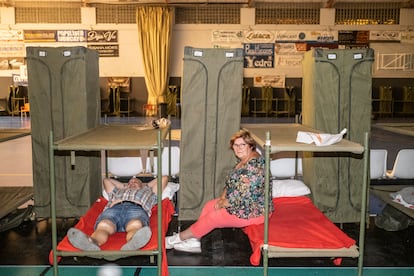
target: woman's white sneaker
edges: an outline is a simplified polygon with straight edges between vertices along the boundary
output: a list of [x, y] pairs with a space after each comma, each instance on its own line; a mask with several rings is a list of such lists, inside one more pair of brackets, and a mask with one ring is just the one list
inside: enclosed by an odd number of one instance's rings
[[174, 248], [174, 245], [182, 242], [182, 240], [180, 238], [178, 233], [175, 234], [171, 236], [169, 236], [165, 238], [165, 245], [166, 249], [170, 249]]
[[193, 238], [191, 238], [175, 244], [174, 247], [175, 250], [186, 252], [195, 253], [201, 253], [201, 244], [200, 240]]

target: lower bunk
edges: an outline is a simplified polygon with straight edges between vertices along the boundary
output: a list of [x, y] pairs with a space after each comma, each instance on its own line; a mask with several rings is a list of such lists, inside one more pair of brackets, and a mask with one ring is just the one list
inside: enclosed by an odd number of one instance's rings
[[[125, 232], [117, 232], [109, 237], [108, 241], [103, 245], [101, 247], [102, 251], [95, 251], [85, 252], [73, 247], [66, 236], [57, 244], [58, 256], [65, 256], [64, 252], [68, 252], [67, 256], [85, 256], [95, 258], [102, 258], [110, 261], [133, 255], [125, 253], [128, 251], [120, 251], [120, 248], [125, 244], [126, 234]], [[104, 197], [100, 197], [96, 201], [74, 227], [81, 230], [85, 233], [89, 235], [94, 231], [94, 225], [97, 218], [108, 202]], [[151, 239], [144, 247], [137, 251], [135, 255], [150, 255], [146, 251], [158, 250], [158, 218], [157, 218], [159, 209], [157, 204], [152, 209], [152, 214], [150, 218], [150, 226], [152, 233]], [[161, 228], [162, 240], [164, 240], [170, 222], [174, 213], [174, 209], [172, 201], [168, 198], [162, 199], [162, 215]], [[168, 265], [165, 246], [163, 242], [162, 247], [162, 262], [161, 267], [162, 271], [162, 275], [168, 275]], [[53, 249], [49, 254], [49, 261], [53, 266]]]
[[[359, 253], [355, 240], [352, 239], [333, 223], [312, 203], [311, 199], [305, 196], [299, 196], [297, 197], [283, 197], [273, 198], [275, 210], [269, 219], [268, 252], [268, 258], [291, 257], [335, 257], [334, 263], [338, 265], [341, 263], [341, 257], [358, 257]], [[252, 254], [250, 258], [251, 264], [256, 266], [260, 264], [261, 256], [261, 252], [264, 245], [264, 224], [247, 226], [243, 230], [248, 237], [252, 248]]]

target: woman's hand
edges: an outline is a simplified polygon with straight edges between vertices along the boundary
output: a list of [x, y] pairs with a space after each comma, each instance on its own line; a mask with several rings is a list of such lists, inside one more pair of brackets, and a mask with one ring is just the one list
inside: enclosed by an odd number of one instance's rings
[[215, 205], [215, 209], [218, 209], [216, 210], [229, 206], [228, 200], [224, 198], [219, 198]]

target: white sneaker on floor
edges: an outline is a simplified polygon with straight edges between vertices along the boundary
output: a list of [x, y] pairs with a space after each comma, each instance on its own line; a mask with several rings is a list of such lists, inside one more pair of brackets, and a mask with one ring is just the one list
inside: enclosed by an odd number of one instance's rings
[[165, 239], [165, 245], [166, 249], [173, 249], [175, 244], [182, 242], [182, 240], [180, 238], [178, 233], [177, 233], [167, 237]]
[[189, 239], [188, 239], [174, 245], [174, 249], [180, 251], [194, 253], [201, 253], [201, 244], [200, 240], [193, 238]]

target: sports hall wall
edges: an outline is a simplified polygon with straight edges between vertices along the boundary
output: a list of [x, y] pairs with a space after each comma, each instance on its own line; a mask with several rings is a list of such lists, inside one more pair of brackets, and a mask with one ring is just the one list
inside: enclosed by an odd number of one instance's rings
[[[383, 70], [384, 61], [382, 57], [388, 54], [403, 53], [410, 53], [414, 58], [414, 9], [402, 9], [400, 15], [400, 25], [345, 25], [337, 26], [334, 21], [335, 9], [321, 9], [320, 25], [255, 25], [254, 8], [240, 8], [241, 25], [187, 24], [174, 24], [173, 29], [170, 75], [170, 84], [180, 86], [181, 82], [184, 47], [189, 46], [202, 48], [221, 47], [242, 48], [245, 41], [226, 41], [214, 39], [213, 33], [217, 32], [221, 33], [252, 32], [276, 35], [280, 33], [321, 33], [328, 36], [340, 30], [345, 31], [365, 31], [384, 33], [405, 33], [405, 40], [391, 41], [372, 41], [369, 46], [374, 49], [375, 53], [381, 53], [381, 57], [376, 57], [376, 61], [373, 66], [373, 93], [381, 86], [391, 86], [399, 91], [405, 86], [414, 86], [414, 67], [407, 70]], [[118, 52], [118, 56], [101, 57], [99, 61], [100, 83], [102, 97], [107, 93], [107, 79], [111, 77], [130, 77], [130, 97], [134, 99], [133, 109], [138, 115], [142, 114], [142, 105], [146, 103], [147, 97], [142, 60], [138, 43], [137, 28], [136, 24], [96, 24], [95, 8], [82, 7], [82, 24], [66, 24], [62, 25], [46, 24], [15, 24], [14, 13], [14, 7], [0, 7], [0, 13], [1, 19], [0, 32], [27, 30], [116, 30]], [[295, 87], [297, 96], [300, 97], [301, 91], [302, 68], [299, 64], [287, 65], [275, 62], [275, 66], [268, 68], [262, 67], [244, 68], [244, 84], [252, 88], [252, 95], [260, 92], [260, 87], [255, 87], [255, 76], [282, 76], [284, 80], [284, 85]], [[13, 84], [13, 75], [20, 74], [20, 70], [16, 68], [0, 69], [0, 98], [7, 98], [9, 93], [9, 86]], [[87, 46], [86, 42], [41, 42], [25, 41], [23, 46], [47, 46], [51, 47], [68, 46]], [[4, 65], [6, 59], [13, 59], [7, 57], [7, 53], [1, 53], [3, 45], [0, 49], [0, 66]], [[248, 42], [258, 43], [272, 42], [261, 40]], [[378, 64], [378, 60], [382, 60], [382, 64]], [[277, 38], [271, 37], [274, 42]], [[6, 39], [0, 38], [0, 42]]]

